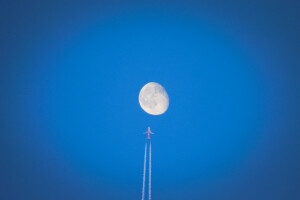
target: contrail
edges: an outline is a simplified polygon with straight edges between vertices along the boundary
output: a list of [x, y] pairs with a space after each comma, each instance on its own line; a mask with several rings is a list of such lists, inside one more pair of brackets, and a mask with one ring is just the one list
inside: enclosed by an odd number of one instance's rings
[[143, 177], [143, 181], [142, 196], [142, 200], [144, 200], [145, 188], [145, 181], [146, 167], [146, 162], [147, 148], [147, 141], [146, 141], [145, 145], [145, 149], [144, 162], [144, 166]]
[[150, 140], [149, 154], [149, 187], [148, 185], [149, 193], [148, 191], [149, 196], [149, 200], [151, 200], [151, 142]]

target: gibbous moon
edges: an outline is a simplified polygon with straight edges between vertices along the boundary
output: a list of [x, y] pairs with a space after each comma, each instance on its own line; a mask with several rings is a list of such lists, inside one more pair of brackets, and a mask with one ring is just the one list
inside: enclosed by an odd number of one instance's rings
[[169, 106], [169, 98], [167, 93], [163, 86], [157, 83], [153, 82], [150, 82], [144, 86], [141, 90], [139, 94], [139, 103], [143, 110], [149, 114], [154, 115], [160, 115], [164, 113], [165, 113]]

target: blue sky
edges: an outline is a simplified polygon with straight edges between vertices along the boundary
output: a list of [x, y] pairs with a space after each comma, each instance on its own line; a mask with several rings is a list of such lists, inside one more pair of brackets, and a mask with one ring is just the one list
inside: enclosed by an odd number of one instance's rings
[[[296, 120], [300, 113], [297, 104], [299, 93], [297, 47], [299, 17], [296, 11], [297, 3], [242, 2], [220, 3], [171, 2], [149, 3], [92, 1], [88, 2], [13, 2], [2, 2], [1, 32], [3, 32], [1, 51], [1, 89], [2, 97], [0, 155], [1, 162], [0, 177], [0, 199], [136, 199], [141, 198], [143, 159], [145, 140], [143, 133], [149, 125], [155, 134], [152, 138], [152, 199], [299, 199], [299, 190], [299, 127]], [[138, 94], [144, 84], [154, 81], [164, 86], [170, 98], [170, 107], [164, 115], [150, 116], [139, 107]]]

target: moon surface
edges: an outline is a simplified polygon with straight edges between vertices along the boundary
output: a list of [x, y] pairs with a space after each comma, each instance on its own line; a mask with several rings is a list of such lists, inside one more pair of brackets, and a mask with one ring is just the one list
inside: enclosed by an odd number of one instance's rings
[[152, 115], [160, 115], [166, 112], [169, 106], [169, 98], [167, 93], [163, 86], [157, 83], [153, 82], [150, 82], [145, 85], [144, 85], [139, 94], [139, 101], [140, 105], [145, 112]]

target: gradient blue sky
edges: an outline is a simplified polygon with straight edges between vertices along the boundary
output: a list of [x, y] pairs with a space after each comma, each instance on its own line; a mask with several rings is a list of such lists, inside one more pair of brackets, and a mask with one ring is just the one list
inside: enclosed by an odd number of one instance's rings
[[[0, 116], [0, 200], [36, 200], [85, 199], [94, 200], [141, 199], [143, 160], [145, 136], [141, 134], [149, 125], [156, 134], [152, 138], [152, 199], [193, 200], [217, 200], [221, 199], [254, 200], [295, 200], [300, 199], [299, 93], [300, 89], [299, 70], [299, 12], [300, 4], [295, 1], [208, 1], [203, 2], [185, 1], [141, 1], [0, 1], [0, 44], [0, 89], [1, 93]], [[162, 116], [149, 116], [138, 105], [138, 94], [143, 85], [151, 81], [158, 82], [164, 86], [170, 97], [170, 109]]]

